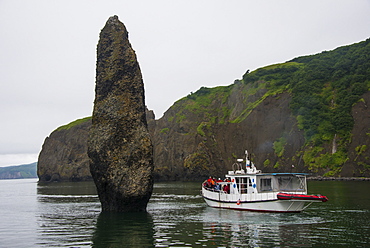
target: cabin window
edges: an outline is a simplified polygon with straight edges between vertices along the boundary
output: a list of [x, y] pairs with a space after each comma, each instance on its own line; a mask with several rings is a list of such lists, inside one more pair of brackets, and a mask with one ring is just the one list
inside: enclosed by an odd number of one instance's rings
[[272, 187], [271, 178], [261, 178], [260, 181], [260, 191], [272, 191]]

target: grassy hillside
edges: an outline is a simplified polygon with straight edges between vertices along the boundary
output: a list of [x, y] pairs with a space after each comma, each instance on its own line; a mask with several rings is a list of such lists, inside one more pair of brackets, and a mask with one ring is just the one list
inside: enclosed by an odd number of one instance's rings
[[[341, 171], [343, 166], [349, 159], [349, 152], [355, 152], [360, 155], [368, 152], [367, 144], [358, 144], [355, 151], [349, 151], [348, 147], [351, 140], [354, 121], [351, 111], [356, 103], [363, 101], [362, 97], [370, 88], [370, 38], [365, 41], [351, 45], [338, 48], [332, 51], [326, 51], [315, 55], [299, 57], [285, 63], [267, 66], [254, 71], [245, 73], [241, 80], [237, 80], [234, 84], [226, 87], [207, 88], [203, 87], [199, 90], [176, 102], [172, 108], [177, 112], [176, 117], [169, 121], [186, 122], [190, 115], [198, 116], [198, 123], [194, 123], [198, 134], [204, 136], [204, 129], [215, 123], [222, 124], [227, 122], [232, 123], [240, 123], [260, 104], [269, 96], [276, 96], [284, 92], [291, 95], [290, 108], [297, 121], [299, 129], [304, 130], [305, 144], [294, 156], [298, 159], [303, 161], [311, 172], [325, 171], [326, 176], [338, 175]], [[284, 162], [284, 146], [287, 145], [285, 139], [282, 137], [274, 143], [275, 154]], [[364, 157], [365, 162], [361, 162], [362, 170], [369, 172], [370, 168], [369, 158]], [[238, 102], [234, 99], [236, 90], [243, 95], [238, 97]], [[237, 109], [237, 104], [242, 101], [243, 109]], [[369, 135], [370, 129], [362, 135]]]
[[[304, 130], [306, 142], [305, 152], [303, 157], [306, 163], [310, 165], [312, 170], [324, 166], [332, 168], [328, 175], [334, 175], [340, 172], [342, 166], [348, 159], [347, 145], [351, 140], [351, 133], [354, 124], [351, 112], [352, 108], [357, 102], [362, 100], [361, 96], [370, 89], [370, 39], [353, 45], [338, 48], [329, 52], [325, 52], [315, 55], [296, 58], [286, 64], [268, 67], [258, 70], [253, 73], [244, 75], [243, 79], [244, 83], [252, 83], [258, 81], [264, 81], [269, 83], [268, 88], [285, 87], [292, 95], [290, 106], [297, 119], [299, 127]], [[323, 154], [324, 145], [331, 142], [337, 142], [337, 149], [335, 153], [327, 151]]]
[[68, 130], [73, 127], [77, 125], [81, 124], [91, 119], [92, 118], [90, 115], [89, 117], [85, 117], [80, 119], [78, 119], [67, 124], [59, 127], [54, 131]]
[[0, 168], [0, 179], [12, 179], [31, 178], [37, 178], [37, 162], [29, 164], [15, 166], [1, 167]]

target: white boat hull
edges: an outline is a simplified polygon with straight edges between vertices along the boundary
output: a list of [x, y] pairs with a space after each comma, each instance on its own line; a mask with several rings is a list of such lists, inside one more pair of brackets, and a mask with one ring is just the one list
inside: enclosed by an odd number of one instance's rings
[[221, 208], [250, 211], [269, 212], [300, 212], [304, 210], [305, 202], [276, 200], [271, 201], [251, 202], [231, 203], [233, 202], [219, 202], [205, 198], [204, 198], [209, 207]]
[[266, 199], [259, 198], [257, 194], [255, 199], [248, 199], [249, 196], [245, 195], [239, 195], [239, 196], [217, 192], [206, 191], [203, 187], [202, 194], [204, 199], [208, 206], [218, 208], [232, 209], [239, 210], [253, 211], [266, 212], [302, 212], [305, 208], [305, 204], [312, 201], [292, 200], [281, 200], [277, 199], [276, 194], [272, 193], [268, 196], [261, 196]]

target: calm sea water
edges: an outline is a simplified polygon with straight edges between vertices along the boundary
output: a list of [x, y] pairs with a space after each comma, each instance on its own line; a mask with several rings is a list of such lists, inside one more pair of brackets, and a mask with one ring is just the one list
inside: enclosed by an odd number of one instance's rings
[[329, 201], [325, 203], [317, 203], [310, 206], [305, 212], [297, 214], [277, 213], [262, 213], [217, 209], [207, 207], [200, 195], [200, 183], [157, 183], [154, 187], [154, 192], [149, 204], [147, 213], [113, 214], [100, 214], [100, 204], [93, 182], [38, 184], [36, 179], [25, 179], [23, 180], [0, 180], [0, 247], [341, 247], [368, 247], [370, 243], [370, 182], [312, 181], [308, 184], [310, 193], [319, 193], [329, 196]]

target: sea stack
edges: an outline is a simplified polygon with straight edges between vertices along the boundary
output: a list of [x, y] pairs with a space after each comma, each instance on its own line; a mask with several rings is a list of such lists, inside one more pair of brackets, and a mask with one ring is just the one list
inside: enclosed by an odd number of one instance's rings
[[88, 149], [88, 155], [90, 159], [90, 170], [96, 186], [103, 212], [118, 212], [145, 211], [153, 189], [153, 149], [147, 126], [145, 108], [144, 88], [141, 71], [134, 51], [128, 39], [128, 33], [123, 23], [119, 21], [118, 16], [111, 16], [101, 31], [97, 49], [97, 57], [95, 97], [91, 128], [89, 132]]

